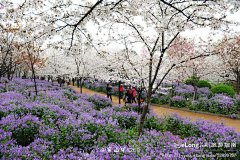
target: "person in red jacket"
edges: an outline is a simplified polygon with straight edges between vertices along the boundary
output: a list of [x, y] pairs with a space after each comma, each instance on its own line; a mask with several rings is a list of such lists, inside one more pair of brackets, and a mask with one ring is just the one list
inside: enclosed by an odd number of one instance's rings
[[133, 102], [137, 103], [136, 100], [136, 91], [134, 87], [132, 89], [132, 95], [133, 93], [132, 100], [132, 104]]
[[[119, 94], [120, 100], [122, 98], [122, 94], [123, 88], [121, 84], [120, 85], [120, 96]], [[118, 90], [119, 92], [119, 88], [118, 86]]]

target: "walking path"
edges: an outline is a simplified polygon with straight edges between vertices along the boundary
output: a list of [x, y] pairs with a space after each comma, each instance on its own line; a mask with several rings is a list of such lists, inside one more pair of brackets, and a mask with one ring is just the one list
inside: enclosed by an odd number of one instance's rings
[[[195, 113], [191, 112], [178, 110], [166, 108], [160, 106], [156, 106], [150, 105], [154, 110], [158, 116], [162, 116], [162, 115], [167, 113], [168, 112], [177, 112], [180, 116], [189, 117], [198, 118], [202, 118], [206, 121], [207, 120], [213, 120], [213, 122], [217, 122], [220, 121], [225, 120], [226, 126], [233, 127], [237, 128], [236, 129], [236, 131], [240, 132], [240, 120], [237, 120], [224, 117], [224, 118], [219, 116], [209, 115], [199, 113]], [[100, 94], [106, 96], [106, 94], [97, 92], [84, 88], [82, 88], [82, 92], [85, 93], [96, 94]], [[119, 98], [114, 96], [112, 96], [112, 99], [113, 103], [118, 104], [119, 104]], [[69, 85], [77, 91], [80, 92], [80, 88], [79, 88], [76, 86]], [[121, 98], [121, 104], [125, 104], [124, 103]]]

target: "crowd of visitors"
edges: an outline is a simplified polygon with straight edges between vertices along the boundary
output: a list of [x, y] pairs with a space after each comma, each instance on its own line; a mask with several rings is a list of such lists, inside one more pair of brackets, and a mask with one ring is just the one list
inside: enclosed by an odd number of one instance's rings
[[[134, 88], [136, 87], [131, 87], [131, 86], [126, 90], [124, 95], [122, 98], [123, 92], [122, 94], [123, 89], [122, 85], [120, 85], [120, 89], [118, 86], [118, 91], [120, 91], [119, 94], [120, 92], [119, 96], [121, 100], [121, 97], [125, 103], [126, 104], [137, 103], [136, 98], [137, 95], [138, 93], [138, 97], [141, 103], [143, 102], [142, 95], [141, 97], [141, 92], [140, 88], [136, 89]], [[109, 84], [108, 83], [106, 88], [107, 92], [107, 97], [111, 99], [112, 101], [111, 90], [112, 90], [112, 86]], [[137, 93], [136, 95], [136, 91]]]
[[126, 103], [124, 104], [130, 103], [134, 103], [132, 102], [137, 103], [136, 98], [136, 94], [137, 96], [136, 92], [137, 90], [139, 98], [142, 99], [141, 97], [141, 93], [140, 89], [136, 90], [135, 87], [131, 87], [131, 85], [128, 89], [128, 90], [125, 91], [125, 96], [124, 94], [123, 101]]
[[71, 79], [68, 77], [67, 76], [66, 81], [64, 77], [62, 78], [58, 77], [57, 80], [60, 85], [60, 86], [64, 86], [66, 82], [68, 87], [71, 83], [72, 80], [72, 82], [73, 87], [76, 80], [77, 84], [77, 85], [79, 89], [80, 83], [80, 79], [76, 77]]

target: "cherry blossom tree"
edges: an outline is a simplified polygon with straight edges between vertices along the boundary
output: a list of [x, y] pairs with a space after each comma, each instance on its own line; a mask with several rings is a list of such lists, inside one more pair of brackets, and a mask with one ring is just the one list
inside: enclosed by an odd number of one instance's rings
[[[210, 57], [201, 57], [196, 59], [182, 64], [182, 63], [174, 68], [172, 73], [170, 73], [172, 79], [178, 80], [179, 81], [181, 76], [181, 81], [185, 80], [191, 76], [193, 76], [194, 79], [192, 85], [193, 83], [194, 89], [194, 95], [193, 100], [197, 100], [197, 88], [199, 79], [204, 77], [205, 76], [212, 74], [218, 71], [224, 71], [223, 67], [219, 67], [219, 65], [216, 65], [216, 61], [214, 62], [208, 59]], [[215, 43], [210, 41], [207, 45], [203, 46], [203, 45], [196, 44], [193, 40], [180, 37], [178, 37], [172, 44], [167, 52], [167, 53], [169, 57], [170, 61], [175, 61], [183, 56], [190, 56], [196, 52], [201, 52], [205, 53], [207, 51], [203, 48], [207, 48], [208, 46], [214, 46], [213, 44]], [[221, 53], [215, 51], [215, 55], [216, 53], [220, 54]], [[213, 43], [212, 45], [208, 44], [210, 43]]]
[[[234, 1], [230, 4], [229, 1], [210, 1], [206, 0], [202, 1], [179, 1], [153, 0], [149, 1], [143, 0], [121, 4], [113, 10], [115, 17], [114, 21], [125, 25], [131, 31], [131, 35], [135, 41], [141, 41], [145, 46], [149, 54], [148, 72], [148, 81], [147, 104], [145, 107], [140, 121], [139, 134], [140, 135], [143, 129], [144, 121], [150, 101], [152, 93], [157, 90], [157, 89], [165, 78], [174, 67], [180, 64], [202, 57], [211, 55], [211, 53], [202, 53], [196, 52], [190, 55], [185, 54], [180, 58], [175, 61], [170, 63], [168, 69], [161, 73], [160, 81], [154, 89], [153, 86], [158, 77], [160, 68], [161, 68], [167, 51], [171, 45], [182, 32], [188, 29], [192, 30], [201, 27], [209, 26], [213, 29], [220, 29], [224, 24], [227, 28], [229, 22], [225, 20], [227, 10], [235, 11], [239, 7], [238, 2]], [[158, 55], [159, 56], [155, 70], [153, 59], [154, 55]], [[151, 28], [156, 32], [153, 34], [149, 34], [146, 30]], [[140, 16], [144, 21], [137, 21], [135, 16]], [[123, 34], [119, 36], [124, 37], [128, 36]], [[130, 37], [127, 41], [131, 41]]]
[[35, 86], [35, 90], [36, 96], [38, 92], [37, 90], [36, 79], [36, 75], [35, 75], [37, 66], [39, 68], [45, 66], [45, 59], [41, 58], [40, 51], [41, 53], [41, 45], [37, 44], [32, 42], [25, 45], [20, 48], [19, 47], [19, 52], [18, 56], [15, 57], [17, 62], [22, 63], [23, 63], [30, 69], [32, 73], [32, 77], [34, 80]]
[[235, 33], [231, 35], [225, 35], [221, 42], [219, 42], [216, 46], [216, 50], [221, 53], [219, 56], [218, 56], [223, 63], [226, 70], [230, 71], [231, 74], [232, 72], [235, 76], [237, 84], [237, 94], [239, 94], [240, 68], [240, 40], [239, 33]]

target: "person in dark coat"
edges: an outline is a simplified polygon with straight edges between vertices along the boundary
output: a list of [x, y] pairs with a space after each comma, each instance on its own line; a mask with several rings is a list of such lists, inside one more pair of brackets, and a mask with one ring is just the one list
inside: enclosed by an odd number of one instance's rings
[[65, 83], [65, 81], [64, 77], [62, 81], [63, 87]]
[[59, 78], [60, 87], [62, 87], [62, 85], [63, 81], [62, 83], [63, 79], [61, 78]]
[[129, 92], [127, 89], [125, 92], [125, 95], [123, 97], [123, 101], [125, 102], [125, 106], [127, 103], [130, 103]]
[[73, 87], [74, 85], [75, 79], [73, 77], [72, 79]]
[[108, 83], [106, 88], [107, 92], [107, 98], [110, 98], [112, 102], [111, 89], [112, 91], [112, 86], [109, 84]]
[[128, 92], [129, 90], [129, 97], [130, 101], [129, 101], [131, 104], [133, 96], [133, 92], [131, 87], [130, 86]]

